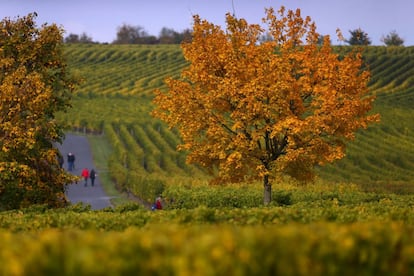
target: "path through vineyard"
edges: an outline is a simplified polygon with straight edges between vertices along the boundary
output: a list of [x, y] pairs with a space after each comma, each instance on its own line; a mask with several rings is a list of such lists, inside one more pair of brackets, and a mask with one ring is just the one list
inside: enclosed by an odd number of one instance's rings
[[[72, 173], [80, 176], [82, 169], [86, 168], [90, 171], [93, 167], [96, 171], [93, 161], [92, 154], [90, 147], [89, 142], [85, 136], [82, 136], [70, 134], [66, 134], [65, 140], [63, 141], [62, 145], [58, 144], [58, 148], [64, 157], [65, 159], [64, 168], [68, 170], [67, 155], [71, 151], [75, 156], [75, 168]], [[99, 177], [99, 171], [97, 171], [97, 175], [94, 187], [91, 187], [90, 180], [88, 180], [88, 184], [85, 188], [83, 180], [77, 184], [68, 185], [66, 194], [70, 202], [74, 204], [80, 202], [87, 204], [90, 204], [92, 209], [96, 210], [111, 206], [110, 197], [107, 196], [103, 190], [101, 184]]]

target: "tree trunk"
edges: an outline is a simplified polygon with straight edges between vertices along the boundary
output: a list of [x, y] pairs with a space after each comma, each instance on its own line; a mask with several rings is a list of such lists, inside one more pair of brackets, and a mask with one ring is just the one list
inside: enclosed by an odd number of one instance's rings
[[266, 205], [270, 204], [271, 200], [271, 193], [272, 189], [270, 182], [269, 184], [269, 179], [268, 175], [265, 175], [263, 179], [264, 189], [264, 205]]

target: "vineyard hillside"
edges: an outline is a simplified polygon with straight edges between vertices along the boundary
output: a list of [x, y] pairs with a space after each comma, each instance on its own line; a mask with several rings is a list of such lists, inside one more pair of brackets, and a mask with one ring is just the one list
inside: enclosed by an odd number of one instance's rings
[[[110, 146], [112, 154], [108, 161], [111, 176], [119, 187], [139, 194], [143, 183], [148, 183], [164, 185], [168, 179], [206, 178], [201, 168], [185, 165], [185, 153], [180, 153], [175, 150], [180, 139], [176, 132], [167, 128], [163, 123], [151, 117], [153, 91], [157, 88], [164, 88], [163, 80], [169, 76], [178, 77], [181, 71], [187, 64], [178, 45], [96, 45], [74, 44], [65, 46], [65, 52], [69, 68], [74, 74], [82, 78], [83, 82], [74, 94], [72, 110], [65, 114], [59, 114], [58, 118], [67, 124], [69, 130], [81, 131], [103, 136]], [[347, 182], [368, 185], [384, 184], [391, 185], [404, 185], [412, 183], [414, 179], [414, 114], [412, 109], [414, 102], [414, 47], [386, 47], [368, 46], [364, 52], [365, 64], [371, 71], [372, 77], [369, 85], [372, 93], [378, 95], [373, 112], [381, 113], [381, 122], [359, 132], [355, 141], [348, 144], [346, 157], [342, 160], [319, 170], [319, 175], [328, 181]], [[349, 47], [337, 47], [338, 52], [349, 51]]]

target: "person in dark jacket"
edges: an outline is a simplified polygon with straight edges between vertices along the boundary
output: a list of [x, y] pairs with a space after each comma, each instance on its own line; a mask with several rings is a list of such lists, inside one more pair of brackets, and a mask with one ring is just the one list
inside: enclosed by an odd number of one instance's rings
[[94, 186], [94, 182], [97, 174], [96, 173], [94, 169], [91, 169], [89, 173], [89, 177], [91, 181], [91, 185], [92, 187]]
[[64, 158], [58, 151], [57, 156], [57, 157], [60, 168], [63, 168], [64, 160]]
[[73, 171], [75, 167], [74, 165], [75, 159], [75, 155], [73, 153], [69, 152], [67, 156], [68, 168], [69, 171]]

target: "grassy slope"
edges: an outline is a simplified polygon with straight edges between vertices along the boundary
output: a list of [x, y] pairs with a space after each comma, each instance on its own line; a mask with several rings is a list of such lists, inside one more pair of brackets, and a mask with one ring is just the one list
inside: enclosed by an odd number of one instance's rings
[[[68, 45], [66, 49], [69, 66], [77, 74], [86, 79], [78, 90], [73, 102], [74, 107], [68, 114], [60, 116], [71, 126], [101, 129], [103, 124], [108, 123], [125, 125], [129, 130], [132, 125], [146, 126], [158, 124], [150, 117], [152, 90], [163, 86], [163, 79], [168, 76], [177, 76], [186, 65], [178, 45], [141, 46], [135, 45]], [[365, 57], [372, 73], [371, 90], [378, 95], [374, 110], [382, 115], [381, 123], [371, 126], [368, 130], [359, 132], [355, 141], [349, 144], [346, 158], [319, 171], [322, 178], [332, 181], [348, 181], [372, 185], [376, 183], [411, 183], [414, 178], [414, 130], [414, 114], [411, 108], [414, 101], [414, 47], [400, 48], [369, 47], [365, 53]]]

